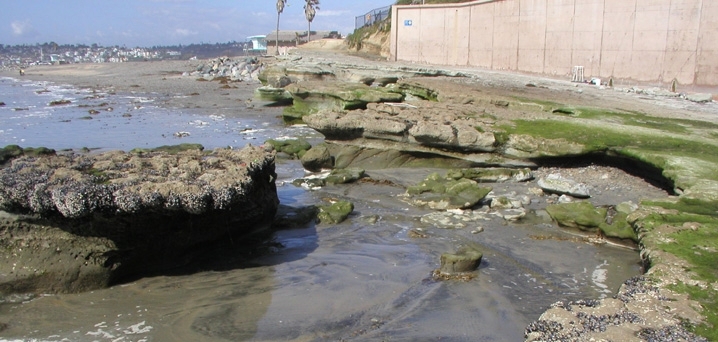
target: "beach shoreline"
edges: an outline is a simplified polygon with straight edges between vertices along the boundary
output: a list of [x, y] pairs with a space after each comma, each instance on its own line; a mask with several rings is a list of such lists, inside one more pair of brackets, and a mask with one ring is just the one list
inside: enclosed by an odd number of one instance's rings
[[156, 95], [166, 101], [161, 105], [171, 108], [213, 109], [245, 106], [245, 103], [253, 101], [254, 91], [260, 84], [256, 82], [231, 82], [225, 86], [215, 81], [198, 81], [196, 77], [182, 75], [195, 70], [203, 61], [160, 61], [90, 64], [75, 64], [34, 66], [27, 69], [24, 76], [5, 70], [0, 72], [0, 77], [10, 77], [19, 79], [70, 85], [79, 88], [114, 93]]

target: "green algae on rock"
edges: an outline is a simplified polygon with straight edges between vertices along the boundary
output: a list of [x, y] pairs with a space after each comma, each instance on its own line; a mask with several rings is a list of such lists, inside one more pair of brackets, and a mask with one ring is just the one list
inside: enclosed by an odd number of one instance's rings
[[335, 169], [331, 171], [329, 175], [325, 178], [325, 182], [329, 184], [342, 184], [351, 183], [357, 181], [365, 176], [365, 170], [357, 168], [347, 168], [345, 169]]
[[301, 158], [311, 147], [310, 143], [303, 139], [269, 139], [264, 143], [270, 144], [278, 152], [284, 153], [292, 157], [297, 158]]
[[560, 226], [576, 228], [587, 231], [595, 231], [601, 224], [605, 223], [607, 209], [594, 207], [589, 201], [574, 202], [550, 205], [545, 208], [549, 214]]
[[135, 148], [129, 151], [130, 153], [141, 154], [156, 152], [165, 152], [171, 154], [175, 154], [180, 153], [186, 151], [190, 151], [195, 150], [202, 151], [204, 150], [204, 146], [200, 144], [186, 143], [174, 145], [165, 145], [154, 148]]
[[465, 209], [472, 208], [488, 195], [492, 188], [488, 187], [481, 187], [477, 182], [470, 179], [462, 178], [458, 180], [440, 176], [438, 173], [431, 173], [427, 178], [416, 185], [408, 187], [406, 193], [411, 196], [411, 202], [417, 205], [425, 205], [433, 209], [439, 210], [458, 209]]
[[8, 145], [3, 148], [0, 148], [0, 164], [4, 163], [9, 160], [25, 155], [30, 156], [35, 156], [52, 155], [56, 153], [55, 149], [50, 149], [45, 147], [41, 147], [33, 148], [31, 147], [23, 148], [17, 145]]
[[317, 215], [317, 219], [320, 223], [325, 224], [337, 224], [342, 222], [353, 212], [354, 208], [353, 203], [346, 201], [337, 201], [328, 205], [318, 205], [319, 211]]
[[402, 102], [404, 95], [400, 93], [392, 92], [384, 88], [370, 87], [360, 83], [340, 83], [307, 82], [299, 84], [291, 84], [285, 88], [293, 96], [293, 105], [288, 113], [291, 119], [323, 111], [338, 111], [365, 108], [368, 103], [395, 102]]

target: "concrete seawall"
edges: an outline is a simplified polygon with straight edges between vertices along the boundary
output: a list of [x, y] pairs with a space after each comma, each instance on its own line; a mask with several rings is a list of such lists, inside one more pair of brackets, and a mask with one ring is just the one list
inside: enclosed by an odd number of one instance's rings
[[718, 2], [707, 0], [482, 0], [459, 4], [392, 6], [391, 59], [395, 61], [408, 61], [432, 64], [477, 66], [497, 70], [508, 70], [571, 77], [573, 66], [583, 66], [585, 78], [599, 77], [605, 80], [612, 78], [617, 81], [651, 83], [669, 87], [675, 82], [678, 87], [718, 87], [718, 7]]

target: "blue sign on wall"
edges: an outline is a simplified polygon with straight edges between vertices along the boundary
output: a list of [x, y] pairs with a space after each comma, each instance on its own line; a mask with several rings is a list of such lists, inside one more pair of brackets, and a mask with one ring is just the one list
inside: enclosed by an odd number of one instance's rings
[[404, 22], [404, 26], [412, 26], [413, 22], [412, 20], [405, 20]]

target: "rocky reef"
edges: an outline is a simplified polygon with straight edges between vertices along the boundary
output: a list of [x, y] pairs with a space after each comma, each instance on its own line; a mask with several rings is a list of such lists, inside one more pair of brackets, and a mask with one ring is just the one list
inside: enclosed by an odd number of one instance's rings
[[[611, 97], [612, 88], [590, 89], [558, 81], [520, 81], [526, 78], [484, 78], [470, 73], [445, 71], [393, 65], [328, 63], [324, 61], [289, 57], [265, 69], [259, 77], [266, 87], [257, 94], [266, 93], [293, 105], [285, 113], [288, 121], [300, 120], [323, 134], [327, 139], [316, 153], [308, 150], [303, 161], [314, 171], [328, 167], [372, 169], [416, 166], [471, 169], [500, 168], [519, 170], [546, 165], [569, 164], [587, 160], [594, 164], [614, 166], [638, 175], [667, 190], [672, 195], [665, 198], [645, 199], [635, 206], [623, 203], [601, 207], [591, 204], [591, 195], [584, 186], [552, 174], [539, 180], [540, 191], [584, 200], [553, 206], [549, 210], [552, 219], [565, 227], [597, 233], [604, 237], [636, 240], [648, 270], [645, 276], [629, 281], [613, 299], [583, 303], [557, 304], [526, 330], [527, 340], [622, 339], [627, 336], [644, 340], [672, 334], [701, 340], [692, 332], [715, 337], [718, 290], [712, 285], [718, 278], [715, 272], [715, 251], [718, 246], [718, 173], [718, 141], [715, 118], [696, 119], [652, 113], [656, 108], [613, 98], [618, 105], [603, 101], [602, 96]], [[472, 211], [455, 211], [488, 201], [484, 197], [490, 190], [479, 191], [479, 182], [459, 174], [440, 177], [436, 175], [409, 189], [407, 196], [439, 198], [414, 204], [432, 205], [438, 210], [456, 216], [474, 215]], [[367, 97], [359, 102], [358, 88], [374, 94], [398, 93], [402, 98]], [[492, 198], [490, 203], [497, 208], [510, 204], [511, 199]], [[700, 117], [710, 109], [697, 108], [693, 111]], [[632, 93], [616, 88], [616, 93]]]
[[271, 224], [279, 203], [276, 192], [273, 147], [268, 146], [248, 147], [239, 150], [221, 149], [205, 152], [200, 149], [184, 149], [171, 153], [165, 148], [132, 152], [114, 151], [97, 154], [50, 154], [37, 156], [23, 155], [10, 160], [0, 170], [0, 239], [2, 246], [0, 258], [14, 261], [1, 264], [0, 293], [29, 292], [74, 292], [104, 287], [124, 278], [177, 267], [190, 260], [193, 253], [201, 253], [202, 248], [218, 241], [241, 241], [242, 237], [265, 229]]

